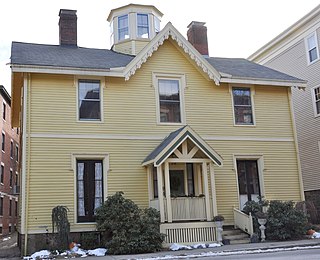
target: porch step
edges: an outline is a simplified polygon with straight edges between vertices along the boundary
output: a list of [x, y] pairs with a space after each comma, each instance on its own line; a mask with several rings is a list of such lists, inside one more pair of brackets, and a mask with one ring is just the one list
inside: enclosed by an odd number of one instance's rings
[[227, 229], [222, 232], [223, 239], [229, 240], [230, 244], [245, 244], [250, 243], [250, 236], [246, 233], [239, 229]]

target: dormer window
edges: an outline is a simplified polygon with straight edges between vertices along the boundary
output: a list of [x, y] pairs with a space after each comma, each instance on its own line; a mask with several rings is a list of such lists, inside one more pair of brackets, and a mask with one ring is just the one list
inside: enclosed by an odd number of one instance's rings
[[156, 34], [160, 32], [160, 19], [156, 17], [154, 17], [154, 22], [155, 32]]
[[306, 46], [308, 59], [308, 63], [310, 64], [318, 60], [319, 58], [319, 54], [317, 38], [316, 33], [314, 32], [306, 38]]
[[137, 14], [137, 34], [138, 38], [149, 38], [149, 30], [148, 15], [146, 14]]
[[129, 34], [128, 19], [128, 15], [125, 15], [118, 17], [118, 34], [119, 40], [129, 39]]

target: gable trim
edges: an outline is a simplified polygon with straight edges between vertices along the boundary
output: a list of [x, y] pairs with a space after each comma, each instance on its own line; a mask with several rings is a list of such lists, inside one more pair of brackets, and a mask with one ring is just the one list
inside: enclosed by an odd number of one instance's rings
[[211, 65], [208, 62], [180, 33], [173, 25], [169, 22], [160, 33], [155, 36], [151, 41], [125, 68], [124, 73], [125, 80], [129, 80], [131, 76], [135, 74], [136, 70], [140, 69], [143, 63], [145, 63], [160, 46], [170, 37], [177, 42], [178, 46], [183, 49], [198, 66], [207, 74], [210, 79], [214, 81], [216, 85], [219, 85], [221, 76], [219, 72]]

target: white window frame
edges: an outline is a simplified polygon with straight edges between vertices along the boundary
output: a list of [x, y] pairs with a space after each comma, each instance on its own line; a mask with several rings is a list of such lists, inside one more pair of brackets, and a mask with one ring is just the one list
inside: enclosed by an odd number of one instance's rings
[[[71, 156], [71, 168], [74, 173], [74, 223], [81, 225], [91, 225], [97, 223], [95, 222], [78, 222], [77, 213], [78, 215], [77, 190], [77, 160], [102, 160], [103, 176], [103, 202], [105, 201], [108, 195], [107, 184], [107, 177], [109, 170], [109, 154], [101, 153], [72, 153]], [[91, 231], [96, 227], [93, 227], [93, 229], [88, 227], [89, 229], [86, 231]]]
[[239, 182], [238, 181], [237, 162], [237, 160], [257, 160], [258, 169], [259, 181], [260, 191], [261, 197], [265, 197], [264, 177], [264, 158], [263, 154], [233, 154], [233, 164], [237, 186], [237, 195], [239, 204], [239, 208], [241, 207], [240, 202]]
[[319, 93], [320, 91], [320, 85], [318, 85], [312, 88], [311, 89], [312, 100], [314, 112], [314, 116], [317, 117], [319, 117], [320, 116], [320, 112], [319, 114], [317, 111], [316, 103], [319, 102], [320, 102], [320, 99], [318, 102], [316, 99], [315, 94], [315, 90], [318, 89], [319, 89]]
[[[116, 18], [117, 20], [117, 42], [126, 41], [124, 40], [129, 40], [130, 38], [130, 20], [129, 16], [131, 15], [127, 14], [124, 14], [122, 15], [121, 15]], [[122, 16], [123, 17], [126, 16], [127, 18], [128, 24], [127, 22], [128, 33], [129, 37], [127, 38], [120, 39], [119, 29], [120, 30], [119, 24], [119, 20]], [[123, 28], [125, 28], [124, 26]]]
[[[74, 79], [74, 85], [76, 89], [76, 121], [80, 123], [85, 123], [83, 124], [91, 123], [98, 124], [103, 123], [104, 119], [103, 108], [103, 90], [105, 87], [105, 79], [102, 77], [91, 77], [93, 76], [81, 77], [75, 76]], [[82, 80], [86, 80], [90, 81], [91, 80], [95, 81], [96, 80], [100, 81], [100, 120], [91, 120], [81, 119], [80, 121], [79, 108], [79, 81], [81, 81]]]
[[[255, 127], [256, 125], [255, 107], [254, 100], [255, 90], [254, 86], [238, 84], [232, 84], [234, 85], [229, 85], [229, 90], [231, 98], [232, 109], [233, 119], [233, 125], [237, 127]], [[251, 124], [237, 124], [236, 122], [236, 118], [234, 108], [233, 87], [234, 88], [249, 88], [250, 90], [251, 104], [253, 123]]]
[[[146, 13], [137, 13], [136, 16], [136, 37], [139, 39], [150, 39], [150, 22], [149, 15]], [[138, 22], [138, 16], [140, 15], [147, 16], [148, 26], [148, 37], [146, 38], [140, 37], [138, 34], [138, 30], [139, 32], [138, 27], [139, 27]]]
[[[186, 87], [186, 83], [185, 74], [180, 74], [160, 73], [153, 73], [152, 77], [153, 79], [153, 85], [155, 89], [156, 101], [156, 121], [158, 125], [185, 125], [186, 123], [185, 103], [184, 102], [184, 91]], [[160, 105], [159, 92], [159, 88], [158, 83], [159, 79], [170, 80], [178, 80], [179, 82], [179, 87], [180, 107], [180, 114], [181, 122], [161, 122], [160, 119]]]
[[[319, 48], [317, 36], [316, 31], [314, 31], [314, 32], [308, 35], [305, 39], [306, 58], [307, 58], [308, 65], [310, 65], [314, 63], [319, 60], [320, 56], [319, 58]], [[316, 59], [312, 61], [310, 61], [309, 52], [310, 51], [308, 47], [308, 40], [312, 37], [316, 38], [315, 39], [317, 56], [317, 59]]]

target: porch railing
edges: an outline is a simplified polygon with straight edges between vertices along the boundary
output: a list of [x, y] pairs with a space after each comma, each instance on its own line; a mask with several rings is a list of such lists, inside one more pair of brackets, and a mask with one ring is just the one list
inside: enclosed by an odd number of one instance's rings
[[251, 213], [248, 215], [240, 211], [239, 209], [233, 208], [234, 216], [234, 226], [242, 230], [251, 236], [253, 233], [253, 219]]
[[[205, 198], [203, 197], [179, 197], [175, 198], [171, 198], [172, 216], [172, 220], [174, 221], [197, 220], [206, 220], [206, 207]], [[150, 201], [150, 206], [159, 210], [159, 199], [155, 199]], [[165, 220], [167, 220], [167, 201], [168, 200], [164, 199], [164, 210]]]

